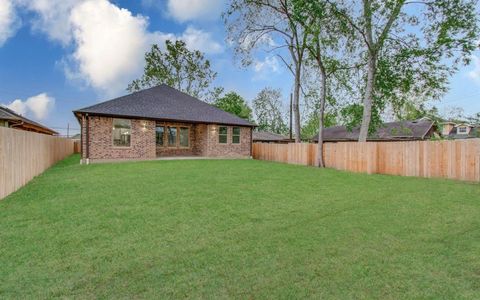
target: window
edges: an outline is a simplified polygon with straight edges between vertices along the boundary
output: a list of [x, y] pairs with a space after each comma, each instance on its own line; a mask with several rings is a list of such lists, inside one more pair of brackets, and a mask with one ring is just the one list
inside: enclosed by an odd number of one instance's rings
[[228, 134], [227, 127], [225, 126], [220, 126], [219, 129], [219, 143], [225, 144], [226, 142], [227, 144], [227, 138]]
[[159, 127], [156, 127], [156, 145], [163, 146], [164, 144], [164, 139], [165, 127], [163, 126]]
[[461, 134], [466, 134], [467, 132], [467, 127], [465, 126], [460, 126], [462, 127], [458, 127], [458, 133]]
[[232, 130], [232, 143], [235, 144], [239, 144], [240, 142], [240, 127], [233, 127]]
[[180, 127], [179, 130], [180, 138], [179, 143], [180, 141], [180, 147], [189, 147], [189, 128], [187, 127]]
[[175, 127], [168, 127], [168, 146], [170, 147], [174, 147], [176, 146], [177, 134], [177, 128]]
[[131, 136], [131, 121], [126, 119], [113, 119], [113, 145], [119, 147], [128, 147], [130, 146]]

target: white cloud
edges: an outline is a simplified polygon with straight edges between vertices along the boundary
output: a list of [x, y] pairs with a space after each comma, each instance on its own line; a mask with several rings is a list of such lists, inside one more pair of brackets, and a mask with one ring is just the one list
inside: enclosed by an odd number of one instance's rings
[[55, 102], [55, 98], [48, 96], [46, 93], [42, 93], [35, 96], [30, 97], [25, 101], [20, 100], [22, 99], [17, 99], [6, 105], [9, 108], [22, 115], [33, 115], [36, 119], [41, 120], [45, 119], [54, 107]]
[[150, 41], [155, 36], [149, 36], [146, 30], [147, 24], [147, 19], [141, 16], [133, 16], [127, 9], [121, 9], [105, 0], [87, 1], [77, 6], [72, 10], [70, 20], [72, 25], [74, 41], [76, 48], [71, 57], [75, 64], [78, 74], [94, 87], [108, 93], [115, 93], [124, 89], [132, 78], [140, 73], [143, 67], [143, 57]]
[[193, 49], [199, 50], [206, 53], [212, 54], [219, 53], [223, 51], [223, 46], [216, 42], [215, 42], [210, 33], [197, 29], [193, 27], [189, 26], [185, 31], [179, 38], [185, 42], [188, 48]]
[[11, 0], [0, 0], [0, 47], [15, 33], [18, 28], [19, 24], [19, 19], [18, 19], [15, 11], [14, 6]]
[[72, 10], [70, 20], [73, 31], [73, 38], [76, 48], [74, 52], [69, 58], [69, 63], [65, 69], [68, 78], [82, 79], [95, 88], [101, 91], [107, 96], [114, 96], [124, 93], [127, 86], [131, 81], [141, 75], [144, 65], [144, 53], [155, 43], [163, 45], [166, 39], [172, 40], [181, 39], [185, 41], [189, 49], [196, 49], [208, 53], [220, 53], [224, 48], [218, 43], [214, 41], [210, 33], [190, 27], [180, 36], [169, 33], [147, 31], [148, 19], [140, 15], [134, 16], [126, 9], [122, 9], [105, 0], [91, 0], [78, 5]]
[[72, 29], [70, 25], [70, 13], [74, 6], [79, 5], [86, 0], [15, 0], [20, 8], [24, 8], [35, 13], [35, 14], [31, 22], [32, 29], [45, 34], [52, 40], [58, 41], [67, 46], [72, 40]]
[[5, 106], [11, 109], [17, 113], [21, 115], [25, 115], [27, 112], [27, 106], [25, 102], [24, 103], [21, 99], [17, 99], [8, 104]]
[[169, 14], [177, 20], [181, 22], [192, 20], [213, 20], [219, 18], [221, 14], [225, 0], [168, 0], [167, 9], [168, 7]]
[[280, 69], [280, 66], [278, 61], [276, 57], [272, 56], [267, 56], [263, 61], [259, 60], [255, 61], [253, 66], [256, 73], [271, 72], [278, 73]]
[[[185, 41], [188, 48], [195, 49], [211, 54], [223, 52], [223, 46], [214, 40], [211, 33], [200, 30], [190, 26], [181, 34], [164, 33], [159, 31], [153, 32], [148, 30], [148, 18], [141, 15], [133, 15], [129, 10], [121, 8], [106, 0], [0, 0], [0, 4], [11, 3], [6, 1], [13, 1], [18, 8], [24, 9], [33, 13], [31, 24], [33, 30], [44, 34], [50, 39], [63, 45], [67, 51], [72, 51], [59, 61], [64, 69], [66, 78], [91, 86], [105, 96], [116, 96], [123, 93], [130, 82], [141, 75], [144, 65], [144, 55], [154, 42], [163, 46], [166, 39], [174, 40], [181, 39]], [[0, 18], [0, 31], [2, 22]]]
[[474, 68], [467, 74], [469, 78], [470, 78], [478, 83], [480, 83], [480, 57], [474, 55], [472, 58], [472, 60]]

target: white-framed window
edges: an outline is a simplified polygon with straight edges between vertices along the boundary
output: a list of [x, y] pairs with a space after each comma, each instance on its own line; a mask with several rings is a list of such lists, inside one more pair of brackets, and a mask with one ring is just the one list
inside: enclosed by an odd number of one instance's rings
[[459, 126], [458, 129], [458, 133], [461, 134], [467, 134], [467, 127], [465, 126]]
[[130, 147], [131, 143], [131, 120], [125, 119], [113, 119], [113, 145], [116, 147]]
[[241, 130], [240, 127], [233, 127], [232, 130], [232, 144], [240, 144], [240, 134]]

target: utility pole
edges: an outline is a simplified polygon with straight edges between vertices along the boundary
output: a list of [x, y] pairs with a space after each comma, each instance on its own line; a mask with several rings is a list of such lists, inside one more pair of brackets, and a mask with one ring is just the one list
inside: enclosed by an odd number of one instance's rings
[[69, 138], [69, 123], [67, 123], [67, 138]]
[[289, 137], [291, 141], [293, 139], [292, 132], [292, 104], [293, 106], [292, 102], [292, 98], [293, 96], [291, 92], [290, 95], [290, 106], [289, 123]]

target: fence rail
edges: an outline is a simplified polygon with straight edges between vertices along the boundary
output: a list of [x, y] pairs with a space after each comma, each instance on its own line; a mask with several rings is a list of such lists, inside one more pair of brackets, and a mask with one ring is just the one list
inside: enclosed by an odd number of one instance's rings
[[72, 154], [74, 150], [74, 142], [73, 140], [25, 131], [3, 127], [0, 127], [0, 199], [1, 199], [23, 186], [34, 177], [40, 174], [56, 162]]
[[[354, 142], [324, 143], [324, 156], [326, 167], [355, 172], [386, 174], [406, 176], [433, 177], [446, 178], [469, 181], [480, 181], [480, 139], [473, 139], [469, 140], [443, 141], [382, 142], [372, 142], [360, 143]], [[317, 144], [300, 143], [294, 144], [277, 144], [255, 143], [253, 147], [253, 157], [257, 159], [313, 166], [317, 155]]]

